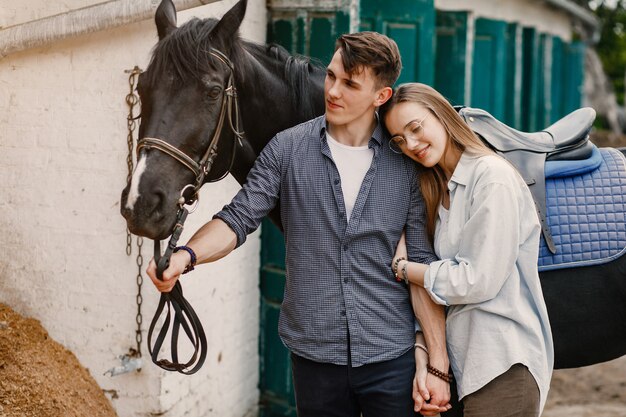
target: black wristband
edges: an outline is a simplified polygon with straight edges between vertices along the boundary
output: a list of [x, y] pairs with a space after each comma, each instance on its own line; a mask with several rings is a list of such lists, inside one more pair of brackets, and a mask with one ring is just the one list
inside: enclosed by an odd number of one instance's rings
[[184, 274], [193, 270], [197, 261], [197, 258], [195, 253], [190, 247], [186, 246], [182, 245], [184, 246], [178, 246], [174, 249], [174, 253], [178, 252], [180, 250], [184, 250], [189, 253], [189, 254], [191, 258], [189, 263], [186, 267], [182, 274]]

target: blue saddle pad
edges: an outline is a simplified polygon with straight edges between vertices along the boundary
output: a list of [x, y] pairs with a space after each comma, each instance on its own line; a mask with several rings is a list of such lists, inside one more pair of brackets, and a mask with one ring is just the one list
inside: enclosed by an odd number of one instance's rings
[[626, 252], [626, 158], [620, 151], [610, 148], [604, 148], [599, 150], [602, 158], [599, 168], [589, 173], [563, 177], [546, 179], [547, 220], [558, 252], [553, 255], [547, 247], [543, 237], [540, 244], [539, 271], [585, 266], [606, 263], [619, 257]]

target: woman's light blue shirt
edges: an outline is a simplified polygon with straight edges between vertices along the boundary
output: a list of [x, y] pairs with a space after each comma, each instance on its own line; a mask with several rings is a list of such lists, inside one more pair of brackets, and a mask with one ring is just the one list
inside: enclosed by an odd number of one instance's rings
[[472, 156], [464, 152], [448, 184], [450, 195], [450, 207], [447, 213], [440, 213], [435, 234], [435, 251], [441, 260], [430, 264], [424, 279], [424, 286], [435, 302], [449, 306], [446, 327], [448, 351], [460, 398], [475, 392], [517, 363], [525, 365], [536, 379], [541, 395], [541, 411], [545, 405], [554, 362], [553, 344], [547, 311], [540, 284], [537, 267], [540, 233], [540, 226], [530, 191], [513, 167], [496, 155]]

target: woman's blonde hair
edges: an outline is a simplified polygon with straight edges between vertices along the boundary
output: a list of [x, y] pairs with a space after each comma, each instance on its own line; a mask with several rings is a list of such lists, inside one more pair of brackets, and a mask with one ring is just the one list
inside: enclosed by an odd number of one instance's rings
[[[383, 121], [390, 110], [397, 104], [405, 102], [411, 102], [419, 104], [435, 116], [445, 129], [448, 139], [446, 151], [450, 145], [462, 152], [467, 151], [475, 155], [491, 154], [492, 152], [475, 134], [451, 105], [442, 95], [430, 86], [419, 83], [408, 83], [398, 86], [392, 96], [380, 109], [380, 115]], [[447, 179], [441, 167], [436, 165], [430, 169], [423, 170], [420, 176], [420, 187], [426, 206], [427, 224], [427, 234], [433, 243], [438, 207], [442, 202], [447, 189]]]

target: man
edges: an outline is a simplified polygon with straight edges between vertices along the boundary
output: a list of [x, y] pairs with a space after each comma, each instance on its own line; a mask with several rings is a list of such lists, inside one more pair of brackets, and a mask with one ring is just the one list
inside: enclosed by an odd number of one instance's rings
[[425, 336], [415, 330], [409, 292], [405, 284], [396, 280], [391, 270], [391, 260], [404, 228], [406, 232], [410, 259], [430, 264], [435, 259], [424, 229], [424, 209], [418, 187], [416, 166], [413, 162], [391, 151], [388, 146], [389, 139], [377, 118], [376, 109], [390, 98], [401, 68], [399, 51], [394, 41], [374, 31], [340, 36], [325, 79], [326, 114], [280, 133], [271, 140], [258, 158], [243, 187], [229, 204], [195, 234], [184, 248], [173, 255], [161, 282], [156, 278], [154, 260], [147, 272], [160, 291], [169, 291], [195, 256], [197, 263], [212, 262], [225, 256], [245, 241], [279, 200], [286, 245], [286, 285], [279, 323], [279, 335], [291, 353], [298, 416], [346, 416], [385, 417], [414, 416], [414, 409], [430, 416], [447, 409], [450, 389], [445, 382], [426, 372], [426, 362], [443, 371], [448, 370], [443, 311], [420, 289], [412, 289], [417, 314], [424, 329], [430, 357], [421, 349], [414, 349], [414, 343], [422, 344]]

